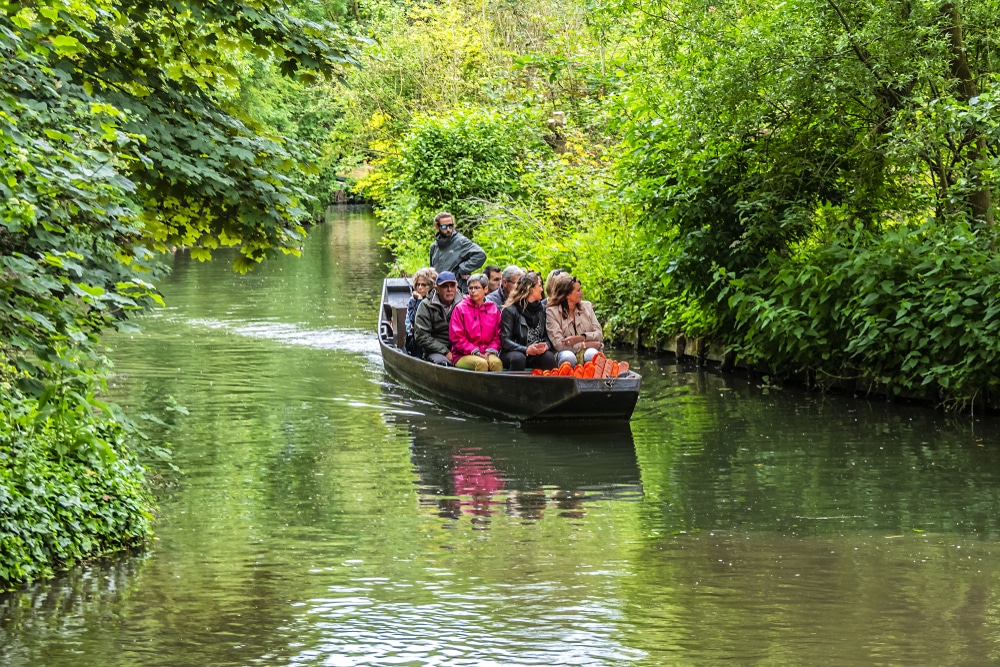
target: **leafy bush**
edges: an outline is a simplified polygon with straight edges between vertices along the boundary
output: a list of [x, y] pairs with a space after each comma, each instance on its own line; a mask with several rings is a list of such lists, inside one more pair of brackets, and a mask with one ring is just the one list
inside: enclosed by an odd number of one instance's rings
[[529, 139], [535, 135], [521, 116], [506, 116], [487, 111], [457, 110], [444, 117], [425, 116], [414, 122], [408, 134], [401, 140], [399, 157], [387, 160], [377, 170], [361, 180], [356, 190], [380, 206], [377, 213], [386, 231], [386, 243], [394, 251], [400, 270], [412, 271], [426, 263], [428, 245], [435, 234], [430, 221], [439, 210], [449, 210], [456, 216], [460, 231], [472, 237], [485, 209], [495, 199], [509, 199], [520, 194], [522, 165], [534, 144]]
[[818, 371], [819, 378], [864, 375], [902, 389], [930, 388], [957, 405], [967, 404], [981, 390], [997, 386], [1000, 349], [1000, 258], [968, 225], [961, 224], [946, 230], [930, 223], [919, 227], [902, 226], [878, 235], [856, 229], [844, 240], [806, 250], [788, 261], [776, 257], [751, 277], [731, 279], [729, 299], [733, 329], [742, 337], [738, 349], [744, 359], [788, 374], [809, 369]]
[[136, 434], [128, 425], [101, 412], [84, 410], [76, 399], [51, 393], [42, 401], [22, 395], [7, 384], [0, 400], [0, 589], [47, 576], [80, 561], [140, 544], [150, 537], [153, 503], [146, 489], [144, 471], [129, 444]]
[[518, 195], [520, 163], [533, 135], [528, 126], [518, 120], [480, 109], [459, 109], [445, 116], [424, 116], [414, 121], [402, 142], [398, 173], [406, 188], [416, 199], [417, 206], [425, 210], [444, 209], [451, 211], [461, 218], [475, 214], [479, 209], [479, 202], [505, 195], [514, 196]]
[[609, 158], [577, 149], [571, 141], [569, 154], [529, 162], [521, 178], [521, 198], [503, 198], [484, 207], [483, 220], [477, 231], [477, 241], [486, 251], [490, 262], [503, 266], [512, 263], [545, 273], [554, 268], [564, 268], [582, 280], [586, 299], [593, 301], [607, 338], [632, 341], [639, 331], [646, 338], [661, 340], [682, 331], [692, 335], [701, 335], [715, 328], [713, 313], [683, 291], [679, 292], [668, 268], [676, 255], [662, 251], [670, 238], [656, 237], [647, 229], [634, 227], [635, 214], [622, 195]]
[[95, 346], [103, 329], [122, 326], [130, 313], [161, 300], [152, 283], [161, 271], [156, 253], [186, 244], [195, 258], [206, 259], [220, 246], [238, 246], [236, 268], [245, 271], [275, 252], [299, 252], [308, 197], [301, 186], [314, 171], [308, 146], [263, 130], [234, 106], [239, 71], [252, 57], [305, 84], [344, 71], [362, 40], [340, 34], [334, 24], [301, 20], [285, 6], [181, 0], [166, 14], [144, 2], [72, 3], [46, 1], [8, 4], [0, 22], [0, 96], [4, 97], [0, 120], [0, 585], [36, 577], [84, 558], [137, 543], [148, 535], [150, 502], [143, 489], [143, 472], [128, 449], [136, 434], [124, 421], [111, 416], [93, 398], [102, 362]]

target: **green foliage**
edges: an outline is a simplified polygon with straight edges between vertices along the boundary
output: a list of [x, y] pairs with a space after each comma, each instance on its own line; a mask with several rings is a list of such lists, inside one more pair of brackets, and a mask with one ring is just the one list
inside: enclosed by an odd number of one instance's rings
[[576, 0], [527, 0], [518, 3], [462, 2], [448, 1], [433, 4], [368, 0], [361, 3], [361, 14], [379, 40], [361, 51], [362, 68], [347, 73], [347, 87], [336, 91], [337, 105], [343, 115], [329, 141], [343, 151], [345, 163], [353, 167], [358, 160], [379, 161], [398, 156], [398, 144], [409, 131], [411, 123], [419, 116], [447, 117], [455, 108], [474, 108], [489, 112], [530, 114], [538, 130], [544, 130], [546, 116], [553, 110], [569, 111], [576, 125], [593, 137], [606, 138], [609, 109], [602, 101], [617, 79], [609, 74], [616, 57], [592, 36], [588, 23], [594, 15]]
[[521, 187], [519, 176], [523, 163], [540, 142], [532, 142], [533, 133], [519, 116], [506, 117], [488, 112], [457, 109], [446, 117], [422, 117], [413, 122], [411, 131], [400, 141], [400, 158], [387, 161], [385, 165], [360, 183], [359, 189], [365, 196], [381, 205], [380, 220], [387, 231], [387, 240], [405, 271], [412, 271], [426, 263], [427, 249], [434, 232], [431, 220], [438, 211], [447, 210], [455, 215], [464, 234], [474, 236], [483, 211], [495, 199], [512, 198], [518, 195]]
[[378, 160], [398, 155], [397, 144], [406, 133], [412, 120], [420, 114], [442, 114], [456, 105], [486, 105], [489, 96], [483, 82], [491, 80], [491, 61], [505, 61], [508, 56], [502, 50], [494, 50], [489, 59], [484, 55], [490, 41], [490, 26], [472, 4], [450, 2], [429, 4], [417, 2], [395, 2], [388, 0], [367, 0], [360, 8], [366, 24], [379, 39], [362, 50], [360, 58], [361, 67], [348, 73], [345, 86], [329, 91], [341, 116], [328, 143], [343, 151], [345, 160], [352, 166], [359, 160]]
[[810, 249], [788, 261], [775, 258], [751, 277], [732, 279], [728, 301], [734, 321], [733, 327], [742, 337], [737, 349], [746, 360], [788, 373], [814, 369], [822, 377], [863, 376], [904, 389], [929, 388], [957, 404], [966, 404], [980, 391], [1000, 384], [997, 368], [1000, 350], [1000, 258], [965, 224], [946, 231], [932, 223], [917, 227], [904, 226], [879, 235], [856, 229], [843, 240]]
[[406, 190], [415, 197], [417, 206], [425, 210], [446, 209], [463, 218], [475, 213], [481, 201], [503, 196], [517, 196], [519, 165], [526, 149], [537, 143], [537, 138], [524, 123], [482, 110], [456, 109], [446, 117], [422, 117], [415, 120], [401, 143], [398, 176]]
[[[17, 456], [10, 483], [38, 497], [70, 493], [71, 479], [86, 481], [84, 465], [96, 464], [87, 454], [78, 465], [70, 455], [86, 443], [97, 451], [117, 452], [135, 432], [93, 411], [105, 409], [92, 399], [104, 362], [94, 347], [104, 328], [126, 326], [127, 314], [159, 301], [153, 282], [161, 272], [156, 253], [187, 245], [195, 257], [206, 260], [220, 244], [239, 247], [236, 269], [247, 270], [272, 252], [299, 252], [308, 197], [294, 179], [309, 171], [307, 146], [262, 130], [237, 108], [240, 68], [253, 58], [271, 63], [284, 76], [306, 82], [339, 75], [343, 67], [354, 63], [353, 48], [360, 41], [340, 35], [334, 26], [293, 16], [284, 8], [253, 0], [222, 5], [194, 0], [174, 3], [168, 8], [141, 0], [54, 1], [3, 3], [0, 32], [0, 385], [8, 388], [0, 430], [4, 456]], [[50, 519], [41, 533], [55, 533], [60, 550], [19, 542], [9, 547], [40, 561], [37, 571], [20, 561], [4, 564], [7, 579], [37, 575], [62, 562], [133, 542], [146, 534], [144, 510], [130, 498], [129, 478], [141, 485], [141, 469], [124, 458], [104, 479], [106, 494], [137, 523], [114, 536], [105, 534], [95, 548], [87, 531], [98, 530], [80, 519]], [[15, 524], [36, 515], [21, 513], [11, 519]], [[88, 542], [74, 546], [74, 530]]]
[[[135, 437], [128, 427], [107, 415], [94, 412], [64, 388], [49, 393], [40, 400], [23, 395], [7, 385], [0, 401], [0, 591], [19, 583], [46, 577], [77, 562], [141, 544], [150, 536], [153, 505], [144, 484], [144, 472], [128, 442]], [[91, 393], [86, 399], [95, 402]]]
[[489, 203], [483, 209], [483, 219], [478, 229], [477, 241], [487, 253], [490, 262], [500, 265], [515, 264], [545, 273], [555, 267], [576, 270], [585, 245], [582, 238], [599, 218], [617, 215], [618, 202], [605, 196], [607, 165], [596, 161], [576, 162], [570, 155], [559, 158], [537, 158], [527, 162], [518, 187], [519, 197], [506, 196]]
[[[816, 209], [828, 205], [843, 209], [856, 223], [877, 231], [889, 219], [912, 219], [934, 209], [941, 224], [976, 216], [988, 224], [996, 149], [997, 119], [975, 108], [990, 94], [993, 61], [985, 55], [995, 49], [995, 1], [962, 3], [967, 19], [947, 8], [958, 5], [880, 2], [867, 6], [800, 0], [774, 7], [742, 2], [720, 8], [683, 1], [645, 3], [639, 34], [646, 37], [642, 55], [651, 65], [637, 68], [630, 91], [622, 97], [622, 129], [628, 152], [621, 164], [623, 179], [632, 179], [643, 224], [661, 231], [677, 229], [681, 234], [675, 274], [687, 286], [711, 299], [708, 266], [717, 265], [738, 274], [755, 268], [773, 253], [784, 254], [813, 232]], [[964, 55], [977, 71], [962, 70], [956, 63]], [[964, 36], [951, 37], [965, 25]]]
[[[375, 98], [357, 101], [364, 114], [351, 121], [377, 160], [363, 187], [377, 204], [400, 270], [411, 271], [423, 263], [431, 233], [429, 218], [437, 208], [459, 208], [494, 264], [516, 263], [546, 271], [558, 265], [581, 277], [609, 333], [628, 340], [661, 341], [680, 332], [738, 346], [745, 357], [783, 374], [809, 369], [832, 375], [866, 371], [902, 390], [933, 386], [958, 403], [994, 384], [992, 345], [981, 345], [997, 314], [976, 284], [989, 284], [996, 233], [993, 224], [1000, 160], [1000, 117], [996, 113], [997, 0], [912, 4], [881, 0], [863, 5], [820, 0], [715, 5], [687, 0], [652, 0], [633, 4], [593, 2], [549, 8], [535, 6], [530, 21], [515, 9], [474, 12], [472, 5], [445, 2], [422, 16], [407, 4], [385, 13], [386, 41], [400, 58], [384, 58], [363, 76], [378, 74]], [[516, 184], [459, 141], [443, 141], [458, 105], [464, 118], [494, 114], [525, 119], [513, 136], [567, 139], [568, 155], [555, 156], [546, 149], [528, 151], [516, 161]], [[466, 17], [455, 44], [428, 46], [445, 15]], [[923, 271], [934, 253], [976, 267], [964, 282], [960, 272]], [[472, 53], [483, 85], [477, 87], [455, 64]], [[570, 111], [566, 127], [542, 129], [553, 110]], [[913, 318], [882, 313], [897, 302], [914, 304]], [[449, 172], [465, 153], [483, 170]], [[492, 48], [517, 25], [505, 58]], [[440, 93], [449, 87], [462, 91], [461, 104]], [[422, 65], [439, 77], [430, 83], [414, 70]], [[430, 53], [449, 63], [450, 71], [427, 61]], [[942, 324], [932, 312], [949, 313]]]

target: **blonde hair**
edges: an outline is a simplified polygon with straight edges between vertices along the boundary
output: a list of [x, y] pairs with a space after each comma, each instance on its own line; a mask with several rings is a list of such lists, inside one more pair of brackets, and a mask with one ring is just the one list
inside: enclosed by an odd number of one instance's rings
[[556, 268], [549, 272], [545, 284], [545, 293], [546, 297], [551, 298], [553, 289], [557, 278], [562, 275], [567, 273], [566, 269]]
[[547, 307], [559, 306], [564, 316], [569, 314], [569, 310], [567, 301], [570, 294], [574, 291], [575, 287], [580, 281], [576, 278], [568, 273], [564, 273], [555, 277], [551, 286], [551, 290], [548, 298]]
[[521, 276], [511, 293], [508, 297], [505, 306], [516, 305], [522, 307], [527, 301], [531, 289], [535, 286], [541, 284], [541, 277], [539, 273], [535, 271], [529, 271]]
[[436, 283], [438, 272], [432, 267], [425, 267], [416, 271], [413, 276], [413, 286], [415, 287], [417, 282], [422, 279], [428, 283], [432, 289], [436, 288]]

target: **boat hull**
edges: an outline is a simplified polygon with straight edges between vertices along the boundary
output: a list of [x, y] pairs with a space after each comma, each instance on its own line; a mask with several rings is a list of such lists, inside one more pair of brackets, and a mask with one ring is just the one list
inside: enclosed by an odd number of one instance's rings
[[632, 414], [639, 396], [641, 377], [633, 372], [617, 378], [597, 379], [583, 379], [572, 377], [538, 377], [526, 372], [477, 372], [437, 365], [408, 355], [400, 349], [398, 330], [398, 314], [401, 293], [409, 297], [409, 287], [404, 279], [387, 279], [383, 292], [380, 326], [380, 344], [384, 366], [389, 373], [403, 383], [448, 405], [464, 411], [507, 420], [528, 421], [593, 419], [598, 420], [628, 420]]
[[408, 386], [431, 395], [443, 403], [466, 411], [500, 418], [522, 421], [556, 419], [629, 419], [637, 402], [641, 378], [635, 375], [613, 379], [579, 379], [571, 377], [538, 377], [525, 373], [481, 373], [436, 365], [407, 355], [382, 341], [381, 346], [384, 366], [389, 373]]

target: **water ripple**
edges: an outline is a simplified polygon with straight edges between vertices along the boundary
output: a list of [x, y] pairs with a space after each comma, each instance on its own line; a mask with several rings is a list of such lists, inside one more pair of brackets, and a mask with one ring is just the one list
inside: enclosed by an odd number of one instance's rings
[[335, 350], [371, 355], [380, 355], [378, 340], [374, 332], [361, 329], [304, 329], [295, 324], [273, 321], [251, 321], [243, 320], [227, 321], [211, 318], [186, 320], [191, 326], [216, 330], [250, 338], [269, 340], [284, 344], [309, 347], [314, 349]]
[[471, 593], [454, 594], [424, 581], [423, 590], [437, 599], [421, 603], [376, 599], [390, 591], [370, 589], [367, 596], [353, 596], [337, 600], [315, 599], [302, 621], [307, 627], [306, 632], [320, 634], [311, 645], [307, 641], [289, 661], [290, 665], [322, 665], [342, 667], [365, 665], [475, 665], [479, 666], [624, 664], [643, 660], [647, 653], [620, 644], [614, 637], [620, 613], [601, 599], [591, 598], [564, 605], [551, 605], [560, 593], [556, 584], [545, 584], [544, 605], [526, 595], [509, 597], [510, 589], [485, 586]]

